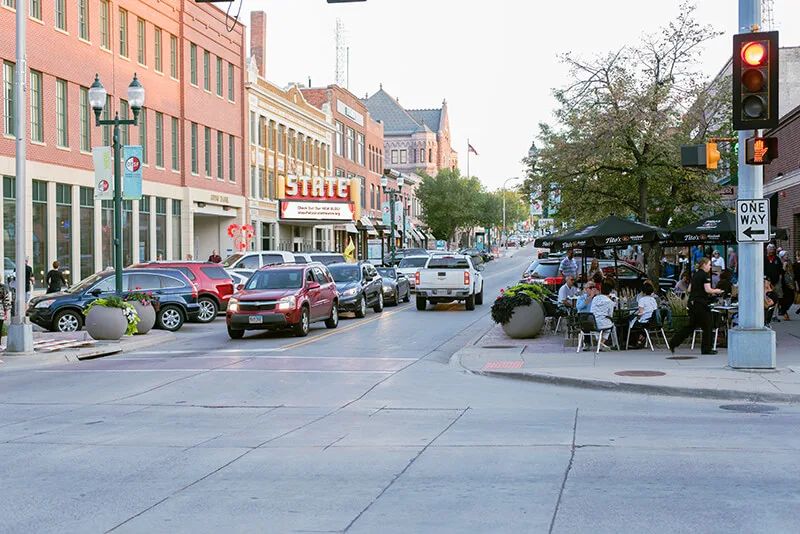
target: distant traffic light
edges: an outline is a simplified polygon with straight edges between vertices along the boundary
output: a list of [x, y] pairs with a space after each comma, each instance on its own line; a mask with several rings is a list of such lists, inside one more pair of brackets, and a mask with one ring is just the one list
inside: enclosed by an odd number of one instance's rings
[[720, 153], [717, 148], [717, 143], [711, 142], [705, 144], [706, 151], [705, 152], [706, 165], [705, 165], [707, 169], [717, 169], [719, 161], [721, 157]]
[[768, 165], [778, 157], [778, 139], [775, 137], [753, 137], [746, 140], [745, 162], [750, 165]]
[[778, 31], [734, 35], [733, 48], [733, 130], [751, 130], [778, 127], [778, 100], [779, 83], [778, 70], [779, 62]]
[[721, 157], [720, 153], [717, 148], [717, 143], [713, 142], [709, 142], [701, 145], [690, 145], [681, 147], [681, 164], [685, 167], [694, 167], [710, 169], [717, 169], [719, 161]]

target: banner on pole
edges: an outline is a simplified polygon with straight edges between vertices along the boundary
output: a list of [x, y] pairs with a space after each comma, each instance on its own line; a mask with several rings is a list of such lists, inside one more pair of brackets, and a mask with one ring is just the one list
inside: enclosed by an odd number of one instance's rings
[[113, 168], [112, 151], [111, 147], [103, 146], [105, 147], [94, 147], [92, 153], [94, 166], [95, 178], [94, 199], [109, 200], [113, 199]]
[[142, 196], [142, 146], [138, 145], [127, 145], [123, 147], [123, 185], [122, 198], [125, 200], [139, 200]]

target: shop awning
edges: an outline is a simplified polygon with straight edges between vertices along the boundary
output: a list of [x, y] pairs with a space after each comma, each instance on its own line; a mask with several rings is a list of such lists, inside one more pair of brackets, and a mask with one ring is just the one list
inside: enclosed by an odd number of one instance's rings
[[420, 242], [424, 241], [425, 239], [424, 234], [423, 234], [417, 229], [412, 227], [411, 232], [412, 236]]
[[359, 220], [359, 225], [361, 229], [366, 231], [368, 235], [377, 236], [378, 234], [376, 229], [368, 217], [364, 216]]
[[428, 231], [425, 231], [425, 236], [428, 240], [436, 242], [436, 238]]
[[339, 224], [340, 225], [334, 225], [333, 229], [336, 231], [345, 231], [349, 233], [352, 233], [357, 234], [358, 230], [355, 224], [351, 223], [348, 223], [343, 225]]

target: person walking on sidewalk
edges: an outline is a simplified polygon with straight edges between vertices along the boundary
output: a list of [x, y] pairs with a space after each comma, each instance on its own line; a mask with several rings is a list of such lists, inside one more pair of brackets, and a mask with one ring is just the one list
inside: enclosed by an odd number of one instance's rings
[[794, 269], [788, 251], [784, 250], [777, 255], [782, 261], [783, 275], [782, 279], [783, 287], [783, 295], [780, 299], [779, 306], [779, 311], [785, 321], [790, 321], [789, 310], [793, 305], [795, 298], [795, 291], [796, 285], [794, 275]]
[[209, 262], [214, 263], [221, 263], [222, 259], [217, 252], [217, 250], [213, 250], [211, 254], [208, 259]]
[[46, 275], [47, 288], [46, 293], [53, 293], [61, 291], [62, 288], [67, 285], [63, 275], [59, 268], [60, 266], [59, 261], [54, 261], [52, 265], [53, 267]]
[[701, 354], [716, 354], [717, 350], [712, 350], [713, 344], [712, 332], [713, 326], [712, 313], [710, 307], [712, 295], [721, 295], [724, 290], [712, 288], [710, 276], [711, 262], [708, 257], [703, 257], [698, 261], [696, 270], [692, 278], [689, 294], [689, 324], [677, 332], [669, 342], [670, 350], [674, 353], [676, 348], [698, 327], [702, 329], [702, 335]]
[[4, 282], [0, 281], [0, 343], [2, 339], [2, 332], [4, 327], [4, 323], [9, 320], [9, 316], [12, 309], [12, 294], [8, 286]]

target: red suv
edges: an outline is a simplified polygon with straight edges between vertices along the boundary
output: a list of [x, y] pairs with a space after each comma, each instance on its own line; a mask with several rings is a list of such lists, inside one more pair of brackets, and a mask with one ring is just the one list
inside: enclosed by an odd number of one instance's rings
[[200, 309], [196, 322], [205, 323], [211, 322], [216, 318], [219, 311], [227, 308], [228, 302], [234, 291], [234, 281], [223, 267], [216, 263], [197, 261], [183, 261], [179, 262], [163, 261], [156, 261], [134, 265], [133, 268], [156, 268], [161, 267], [179, 270], [198, 288], [198, 302]]
[[304, 264], [293, 264], [266, 266], [255, 272], [241, 289], [229, 301], [226, 316], [228, 334], [233, 339], [239, 339], [243, 337], [246, 330], [267, 330], [291, 328], [296, 336], [303, 337], [308, 335], [311, 322], [325, 321], [325, 325], [332, 329], [338, 326], [339, 319], [338, 294], [332, 277], [325, 266], [320, 263]]

